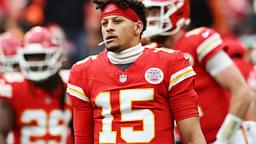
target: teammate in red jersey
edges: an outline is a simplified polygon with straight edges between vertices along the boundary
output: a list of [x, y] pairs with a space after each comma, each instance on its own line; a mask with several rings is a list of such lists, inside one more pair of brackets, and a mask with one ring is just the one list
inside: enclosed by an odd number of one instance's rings
[[228, 54], [240, 70], [248, 84], [255, 92], [256, 90], [256, 69], [255, 64], [251, 63], [254, 61], [252, 61], [253, 57], [250, 50], [252, 49], [246, 49], [245, 45], [238, 40], [234, 39], [229, 39], [225, 40], [226, 45], [228, 45], [228, 47], [226, 49], [227, 54]]
[[72, 67], [69, 79], [67, 91], [71, 98], [73, 108], [75, 139], [75, 144], [104, 143], [165, 143], [174, 144], [174, 139], [173, 134], [174, 120], [176, 120], [183, 139], [186, 143], [201, 144], [205, 143], [199, 124], [197, 106], [197, 95], [193, 88], [194, 72], [188, 61], [181, 52], [165, 49], [154, 49], [144, 48], [140, 43], [140, 38], [143, 31], [146, 27], [146, 21], [144, 13], [144, 7], [141, 2], [133, 1], [120, 0], [112, 1], [94, 1], [102, 11], [101, 23], [102, 33], [106, 48], [106, 50], [98, 55], [91, 56], [77, 63]]
[[246, 116], [246, 121], [243, 121], [242, 126], [243, 132], [241, 129], [240, 131], [236, 133], [235, 137], [231, 143], [240, 144], [251, 144], [255, 143], [256, 139], [256, 117], [255, 113], [256, 107], [255, 103], [256, 103], [255, 99], [256, 97], [256, 70], [254, 66], [251, 62], [250, 51], [248, 51], [240, 41], [236, 39], [226, 39], [225, 42], [228, 46], [226, 49], [227, 53], [231, 58], [237, 66], [243, 75], [249, 86], [252, 90], [254, 97], [253, 96], [254, 99], [251, 104], [248, 112]]
[[[213, 30], [205, 27], [197, 28], [186, 33], [183, 29], [189, 22], [189, 0], [142, 0], [148, 9], [148, 16], [147, 14], [148, 26], [143, 36], [144, 37], [149, 38], [153, 42], [157, 42], [158, 45], [175, 49], [180, 50], [185, 53], [190, 60], [190, 63], [194, 68], [197, 75], [195, 79], [195, 89], [199, 96], [199, 109], [201, 112], [200, 122], [208, 144], [215, 141], [223, 144], [228, 143], [237, 129], [239, 129], [241, 122], [248, 110], [250, 102], [250, 91], [249, 91], [245, 81], [237, 68], [232, 61], [224, 51], [225, 45], [219, 34]], [[226, 92], [225, 88], [231, 92], [231, 100]]]
[[5, 32], [1, 34], [0, 35], [0, 74], [2, 74], [5, 72], [11, 72], [18, 71], [18, 49], [22, 48], [21, 47], [21, 43], [18, 39], [18, 38], [13, 35], [13, 34], [9, 32]]
[[[34, 27], [26, 33], [24, 39], [24, 48], [20, 49], [18, 54], [20, 55], [19, 62], [21, 71], [24, 76], [23, 80], [16, 81], [4, 86], [0, 87], [0, 93], [1, 103], [9, 104], [13, 110], [15, 115], [13, 119], [9, 119], [8, 122], [14, 121], [13, 125], [10, 126], [14, 135], [14, 144], [44, 143], [55, 143], [64, 144], [68, 143], [66, 138], [71, 134], [69, 126], [71, 119], [71, 107], [67, 104], [65, 96], [65, 84], [58, 73], [60, 69], [61, 65], [62, 48], [56, 38], [52, 37], [50, 32], [45, 27]], [[6, 134], [6, 129], [4, 132], [1, 126], [0, 129], [0, 134]], [[0, 117], [2, 117], [2, 113], [0, 113]], [[5, 94], [4, 91], [8, 91]]]
[[[10, 94], [10, 86], [6, 85], [6, 80], [3, 75], [7, 72], [12, 72], [16, 70], [18, 61], [17, 56], [18, 49], [21, 47], [21, 44], [19, 40], [12, 34], [8, 32], [5, 32], [0, 34], [0, 88], [0, 93], [4, 94], [5, 96], [9, 96]], [[11, 107], [7, 104], [3, 102], [0, 101], [0, 111], [1, 115], [0, 116], [2, 120], [0, 122], [0, 127], [1, 131], [0, 136], [0, 143], [2, 143], [4, 142], [12, 123], [8, 120], [12, 118], [12, 112]]]

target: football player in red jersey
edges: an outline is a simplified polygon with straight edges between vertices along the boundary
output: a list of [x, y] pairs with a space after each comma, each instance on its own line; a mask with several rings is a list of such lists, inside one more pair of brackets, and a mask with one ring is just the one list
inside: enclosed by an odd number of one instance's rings
[[[225, 45], [219, 34], [212, 29], [205, 27], [201, 27], [185, 33], [184, 27], [189, 24], [189, 0], [142, 0], [148, 10], [147, 20], [148, 26], [142, 37], [149, 38], [153, 42], [157, 42], [158, 47], [167, 47], [182, 51], [189, 59], [197, 75], [195, 79], [195, 89], [199, 96], [199, 109], [201, 113], [200, 121], [204, 135], [208, 144], [214, 142], [224, 144], [229, 143], [236, 130], [239, 129], [240, 125], [248, 110], [250, 104], [251, 94], [246, 83], [241, 74], [230, 58], [224, 51]], [[231, 100], [226, 90], [227, 88], [231, 95]]]
[[255, 64], [252, 63], [253, 56], [251, 54], [251, 49], [247, 49], [244, 44], [239, 41], [240, 40], [232, 39], [226, 39], [225, 42], [226, 46], [227, 44], [228, 46], [226, 49], [227, 54], [228, 54], [240, 70], [243, 75], [245, 78], [245, 79], [251, 88], [255, 91], [256, 91], [256, 69]]
[[181, 52], [165, 49], [152, 49], [143, 47], [140, 43], [141, 35], [146, 27], [146, 22], [143, 3], [137, 1], [119, 0], [108, 0], [106, 1], [94, 1], [102, 11], [101, 22], [102, 33], [106, 50], [98, 55], [91, 56], [73, 65], [69, 78], [67, 91], [70, 96], [72, 102], [73, 108], [75, 139], [75, 144], [108, 143], [117, 143], [121, 144], [126, 143], [163, 143], [174, 144], [174, 138], [173, 131], [175, 119], [183, 139], [186, 143], [201, 144], [205, 143], [199, 124], [197, 106], [197, 95], [193, 88], [194, 72], [187, 59]]
[[[9, 122], [14, 121], [13, 125], [11, 125], [14, 138], [14, 144], [44, 143], [55, 143], [64, 144], [68, 143], [66, 138], [71, 134], [69, 125], [71, 122], [71, 109], [66, 100], [66, 95], [65, 91], [66, 87], [64, 82], [58, 73], [61, 67], [62, 48], [57, 38], [53, 37], [52, 36], [49, 30], [43, 27], [34, 27], [26, 33], [24, 37], [24, 47], [18, 51], [21, 74], [25, 76], [23, 80], [12, 82], [8, 85], [4, 86], [9, 88], [8, 94], [1, 90], [7, 91], [5, 87], [0, 87], [0, 97], [3, 103], [8, 104], [12, 107], [15, 115], [15, 119], [10, 119]], [[4, 132], [1, 126], [0, 129], [0, 134], [6, 134], [6, 129]]]
[[[247, 51], [247, 50], [241, 42], [235, 39], [226, 39], [225, 42], [228, 46], [226, 49], [227, 54], [230, 56], [239, 69], [243, 75], [249, 86], [252, 90], [254, 93], [254, 99], [251, 104], [248, 112], [246, 116], [246, 120], [242, 124], [242, 128], [243, 128], [245, 132], [240, 131], [236, 133], [235, 137], [231, 143], [240, 144], [251, 144], [255, 143], [256, 139], [256, 117], [255, 113], [256, 105], [255, 107], [256, 89], [256, 84], [255, 86], [256, 80], [256, 71], [255, 67], [251, 62], [250, 51]], [[240, 136], [242, 135], [243, 137]]]
[[22, 48], [21, 47], [21, 43], [18, 39], [18, 38], [13, 35], [13, 34], [9, 32], [5, 32], [1, 34], [0, 35], [0, 73], [9, 72], [18, 71], [18, 49]]
[[[17, 54], [18, 50], [21, 46], [20, 42], [14, 35], [9, 32], [5, 32], [1, 34], [0, 35], [0, 88], [0, 93], [4, 94], [5, 96], [9, 96], [10, 94], [10, 86], [6, 85], [6, 80], [4, 77], [4, 73], [6, 73], [13, 72], [17, 70], [18, 60]], [[8, 120], [13, 118], [12, 111], [11, 107], [7, 104], [4, 102], [0, 101], [0, 116], [2, 120], [0, 122], [0, 143], [4, 143], [5, 142], [5, 138], [7, 135], [11, 127], [12, 123], [12, 122]]]

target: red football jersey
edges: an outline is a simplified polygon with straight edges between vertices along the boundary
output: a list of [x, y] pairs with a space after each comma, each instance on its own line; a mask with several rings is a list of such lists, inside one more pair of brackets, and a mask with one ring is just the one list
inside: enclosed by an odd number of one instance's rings
[[207, 142], [211, 142], [215, 140], [216, 134], [222, 123], [228, 111], [229, 105], [229, 96], [226, 92], [212, 77], [206, 70], [206, 65], [207, 61], [211, 58], [218, 52], [224, 48], [225, 46], [219, 34], [213, 30], [208, 28], [202, 27], [203, 28], [198, 28], [188, 32], [175, 43], [174, 49], [180, 50], [186, 54], [190, 59], [190, 62], [194, 69], [197, 74], [195, 81], [195, 89], [199, 96], [199, 103], [200, 121], [203, 132], [206, 138]]
[[66, 144], [66, 141], [69, 134], [70, 128], [67, 126], [70, 122], [72, 114], [71, 113], [71, 107], [66, 104], [62, 110], [60, 107], [60, 103], [59, 98], [64, 88], [59, 87], [54, 90], [48, 91], [44, 89], [40, 88], [30, 81], [24, 79], [24, 80], [17, 82], [13, 82], [4, 86], [1, 86], [0, 91], [5, 88], [5, 93], [3, 90], [0, 94], [0, 98], [7, 98], [12, 106], [15, 112], [15, 125], [13, 130], [14, 138], [14, 144], [19, 144], [42, 143], [53, 143]]
[[[161, 49], [145, 48], [142, 55], [132, 64], [126, 70], [122, 70], [117, 66], [110, 63], [107, 57], [107, 50], [96, 56], [92, 56], [74, 65], [71, 71], [67, 90], [73, 104], [75, 136], [76, 144], [93, 143], [153, 143], [157, 144], [164, 143], [174, 144], [173, 131], [173, 119], [179, 121], [184, 119], [198, 116], [197, 105], [197, 95], [193, 88], [193, 82], [195, 73], [182, 53], [174, 50], [159, 48]], [[80, 107], [86, 107], [85, 111]]]

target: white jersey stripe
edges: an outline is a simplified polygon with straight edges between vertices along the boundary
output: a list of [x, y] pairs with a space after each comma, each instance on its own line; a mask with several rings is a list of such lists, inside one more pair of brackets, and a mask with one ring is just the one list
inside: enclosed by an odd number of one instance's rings
[[192, 66], [189, 66], [173, 74], [170, 79], [169, 89], [168, 90], [170, 91], [172, 87], [176, 85], [184, 80], [193, 76], [196, 75], [196, 74], [193, 69]]
[[12, 96], [12, 87], [11, 86], [6, 84], [7, 85], [0, 85], [0, 96], [5, 97], [11, 98]]
[[197, 52], [199, 61], [203, 61], [201, 60], [210, 52], [215, 48], [222, 43], [222, 40], [220, 36], [218, 35], [220, 34], [215, 34], [213, 35], [207, 39], [201, 44], [199, 46], [197, 49]]
[[71, 84], [68, 84], [67, 91], [67, 93], [71, 95], [72, 96], [74, 96], [84, 101], [89, 101], [89, 99], [84, 93], [82, 89], [82, 88], [76, 86]]
[[225, 69], [229, 66], [233, 64], [233, 62], [231, 58], [229, 58], [229, 56], [222, 50], [218, 52], [213, 56], [206, 62], [206, 68], [207, 72], [208, 72], [213, 76], [214, 76], [220, 72]]

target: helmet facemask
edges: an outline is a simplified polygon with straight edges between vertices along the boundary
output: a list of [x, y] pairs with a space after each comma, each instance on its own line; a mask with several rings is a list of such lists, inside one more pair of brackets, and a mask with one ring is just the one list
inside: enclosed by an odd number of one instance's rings
[[4, 32], [6, 33], [1, 34], [0, 39], [0, 71], [1, 73], [6, 72], [10, 72], [19, 71], [18, 58], [18, 48], [19, 50], [21, 48], [21, 44], [19, 40], [12, 34], [8, 32]]
[[183, 0], [145, 0], [143, 1], [148, 11], [147, 12], [147, 29], [144, 31], [143, 36], [145, 38], [158, 35], [164, 36], [168, 36], [177, 33], [180, 29], [186, 25], [188, 25], [190, 21], [187, 12], [188, 11], [185, 6], [185, 1]]
[[27, 80], [28, 79], [37, 82], [41, 82], [46, 80], [57, 73], [61, 67], [62, 65], [62, 61], [63, 47], [62, 47], [60, 39], [52, 34], [50, 30], [44, 27], [37, 26], [32, 28], [25, 34], [24, 39], [24, 48], [19, 50], [19, 63], [21, 71]]
[[0, 72], [3, 73], [10, 72], [14, 72], [19, 71], [18, 57], [16, 54], [15, 56], [9, 57], [1, 57], [0, 55]]
[[44, 81], [58, 72], [62, 65], [61, 62], [62, 53], [62, 49], [59, 47], [55, 47], [47, 48], [40, 44], [29, 44], [19, 51], [20, 57], [20, 65], [22, 73], [24, 74], [27, 79], [34, 81]]

